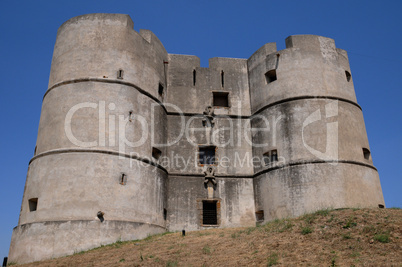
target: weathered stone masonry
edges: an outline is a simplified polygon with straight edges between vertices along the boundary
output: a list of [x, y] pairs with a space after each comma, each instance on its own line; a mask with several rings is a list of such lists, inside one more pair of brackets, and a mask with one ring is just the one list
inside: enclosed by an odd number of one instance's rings
[[[346, 51], [336, 48], [333, 39], [311, 35], [290, 36], [286, 40], [286, 49], [277, 52], [275, 43], [265, 44], [248, 59], [211, 58], [207, 69], [201, 67], [197, 56], [168, 54], [156, 36], [149, 30], [135, 31], [130, 16], [118, 14], [89, 14], [70, 19], [59, 28], [53, 56], [48, 89], [44, 96], [35, 154], [29, 165], [18, 226], [14, 228], [9, 255], [9, 262], [25, 263], [70, 254], [120, 240], [138, 239], [168, 230], [195, 230], [210, 227], [250, 226], [277, 218], [292, 217], [323, 208], [362, 207], [377, 207], [384, 204], [378, 173], [373, 165], [361, 108], [357, 103]], [[164, 156], [176, 155], [188, 160], [188, 164], [164, 166], [161, 162]], [[233, 164], [249, 156], [263, 157], [263, 165]], [[139, 145], [125, 146], [123, 152], [118, 137], [122, 130], [129, 141]], [[186, 137], [174, 142], [184, 125], [205, 130], [189, 130]], [[125, 128], [120, 128], [119, 115], [125, 119]], [[225, 146], [215, 145], [216, 140], [222, 143], [234, 141]], [[269, 131], [249, 130], [266, 128], [269, 121]], [[225, 127], [233, 129], [213, 133]], [[65, 127], [68, 117], [72, 121]], [[220, 164], [228, 160], [229, 165]]]

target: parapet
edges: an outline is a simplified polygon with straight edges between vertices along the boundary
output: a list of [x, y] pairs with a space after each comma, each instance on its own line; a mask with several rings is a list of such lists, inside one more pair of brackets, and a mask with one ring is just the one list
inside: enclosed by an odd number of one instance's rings
[[66, 26], [74, 24], [81, 24], [84, 20], [86, 25], [104, 25], [125, 26], [129, 28], [133, 29], [134, 23], [129, 15], [125, 14], [118, 14], [98, 13], [94, 13], [90, 14], [87, 14], [74, 17], [68, 20], [61, 25], [58, 30], [59, 31], [63, 30]]

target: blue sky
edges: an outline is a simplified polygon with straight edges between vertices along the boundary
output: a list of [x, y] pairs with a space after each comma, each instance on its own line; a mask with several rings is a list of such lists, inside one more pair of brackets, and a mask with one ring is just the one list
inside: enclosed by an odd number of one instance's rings
[[47, 87], [53, 48], [58, 27], [65, 21], [75, 16], [90, 13], [120, 13], [129, 14], [133, 20], [135, 30], [148, 29], [154, 32], [162, 42], [169, 53], [196, 55], [201, 58], [201, 65], [207, 68], [209, 57], [224, 57], [247, 58], [265, 43], [276, 42], [279, 50], [285, 48], [285, 37], [296, 34], [314, 34], [334, 38], [337, 46], [348, 51], [352, 74], [358, 102], [362, 106], [374, 164], [378, 169], [387, 207], [402, 207], [401, 191], [402, 187], [401, 172], [398, 166], [401, 158], [402, 105], [400, 104], [402, 96], [402, 37], [401, 33], [402, 23], [402, 1], [298, 1], [165, 1], [113, 1], [107, 0], [85, 1], [81, 0], [59, 1], [13, 1], [1, 0], [0, 5], [0, 81], [0, 109], [4, 119], [0, 127], [0, 143], [2, 150], [0, 154], [0, 191], [1, 195], [0, 214], [0, 259], [7, 255], [13, 227], [17, 225], [29, 160], [33, 155], [37, 135], [42, 99]]

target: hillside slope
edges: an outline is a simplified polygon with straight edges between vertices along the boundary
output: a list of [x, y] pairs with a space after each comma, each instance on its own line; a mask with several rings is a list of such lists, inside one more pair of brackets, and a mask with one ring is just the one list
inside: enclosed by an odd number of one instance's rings
[[120, 242], [70, 256], [56, 259], [28, 264], [21, 266], [253, 266], [271, 266], [275, 265], [294, 266], [306, 265], [317, 266], [402, 266], [402, 256], [401, 244], [402, 234], [402, 209], [343, 209], [341, 210], [325, 210], [293, 219], [277, 220], [262, 226], [247, 228], [213, 229], [186, 233], [185, 238], [179, 233], [170, 233], [149, 237], [145, 240], [125, 242]]

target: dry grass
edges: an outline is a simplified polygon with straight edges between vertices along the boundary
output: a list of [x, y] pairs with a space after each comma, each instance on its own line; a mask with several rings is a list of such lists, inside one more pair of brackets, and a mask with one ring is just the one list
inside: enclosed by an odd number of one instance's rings
[[262, 226], [247, 228], [215, 229], [201, 231], [189, 232], [183, 238], [180, 233], [170, 233], [162, 235], [153, 236], [141, 241], [120, 242], [100, 248], [66, 257], [29, 264], [24, 266], [254, 266], [363, 266], [400, 266], [402, 262], [401, 244], [402, 232], [402, 209], [344, 209], [342, 210], [321, 211], [294, 219], [277, 220]]

